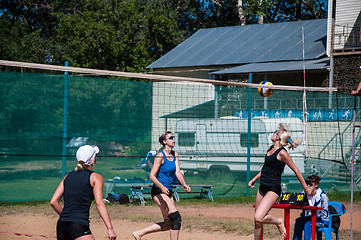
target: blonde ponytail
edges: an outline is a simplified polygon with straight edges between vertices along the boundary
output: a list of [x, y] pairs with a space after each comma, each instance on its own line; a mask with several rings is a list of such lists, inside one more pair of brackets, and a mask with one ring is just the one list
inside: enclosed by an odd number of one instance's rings
[[283, 146], [287, 146], [288, 144], [288, 148], [293, 150], [295, 148], [302, 143], [302, 139], [300, 139], [298, 138], [293, 140], [291, 137], [291, 135], [288, 131], [288, 127], [287, 127], [281, 123], [279, 125], [279, 130], [280, 144]]
[[78, 162], [78, 164], [76, 166], [75, 170], [78, 172], [83, 170], [84, 168], [84, 163], [85, 162], [82, 161]]

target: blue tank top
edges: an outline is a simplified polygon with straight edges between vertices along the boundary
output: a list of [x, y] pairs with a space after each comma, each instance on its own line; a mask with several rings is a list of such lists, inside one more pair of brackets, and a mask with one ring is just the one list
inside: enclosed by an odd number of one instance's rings
[[163, 154], [164, 160], [163, 164], [161, 165], [157, 174], [157, 178], [160, 183], [165, 187], [168, 189], [172, 189], [174, 181], [175, 174], [176, 168], [175, 162], [176, 158], [174, 153], [173, 160], [171, 161], [169, 161], [163, 151], [160, 152]]
[[278, 148], [273, 154], [269, 156], [265, 155], [265, 161], [261, 171], [261, 176], [260, 183], [261, 185], [270, 186], [277, 186], [281, 184], [281, 176], [285, 166], [285, 163], [278, 160], [277, 156], [281, 150], [286, 149], [283, 147]]
[[71, 222], [75, 222], [89, 227], [89, 211], [91, 203], [94, 199], [93, 188], [90, 183], [90, 177], [93, 171], [86, 169], [78, 172], [74, 170], [68, 174], [64, 181], [64, 192], [63, 196], [64, 200], [64, 207], [60, 215], [59, 221]]

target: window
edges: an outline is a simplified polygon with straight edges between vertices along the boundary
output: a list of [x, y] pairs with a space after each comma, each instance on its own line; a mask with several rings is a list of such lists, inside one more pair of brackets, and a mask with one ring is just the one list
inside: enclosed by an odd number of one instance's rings
[[[251, 133], [251, 145], [250, 143], [251, 148], [257, 148], [259, 145], [259, 135], [254, 133]], [[247, 147], [247, 135], [249, 134], [245, 133], [241, 133], [240, 136], [240, 142], [242, 147]]]
[[181, 132], [183, 133], [178, 133], [178, 145], [181, 146], [191, 147], [195, 145], [195, 133], [193, 132]]

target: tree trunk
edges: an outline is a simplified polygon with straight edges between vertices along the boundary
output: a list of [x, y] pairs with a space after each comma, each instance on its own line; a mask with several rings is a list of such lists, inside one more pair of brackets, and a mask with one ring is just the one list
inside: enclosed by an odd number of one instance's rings
[[246, 24], [246, 18], [243, 11], [243, 0], [238, 0], [238, 10], [241, 26], [247, 25]]
[[[259, 11], [260, 12], [258, 16], [258, 24], [263, 24], [263, 12]], [[259, 4], [260, 8], [258, 9], [262, 9], [262, 0], [259, 0]]]

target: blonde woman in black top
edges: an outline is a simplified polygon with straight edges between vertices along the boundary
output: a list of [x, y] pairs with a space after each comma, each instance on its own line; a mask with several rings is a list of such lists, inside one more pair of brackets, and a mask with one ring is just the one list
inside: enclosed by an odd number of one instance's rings
[[[91, 232], [89, 226], [89, 211], [91, 202], [95, 199], [97, 209], [107, 228], [108, 239], [113, 240], [117, 237], [115, 233], [106, 207], [103, 201], [102, 191], [103, 189], [103, 179], [101, 175], [92, 171], [97, 159], [97, 155], [99, 152], [99, 148], [95, 146], [86, 145], [79, 148], [76, 153], [77, 165], [76, 169], [70, 172], [60, 183], [52, 197], [50, 203], [53, 208], [59, 215], [59, 219], [57, 223], [57, 240], [94, 240], [94, 237]], [[64, 206], [63, 208], [59, 202], [62, 197], [64, 200]]]
[[276, 203], [281, 193], [281, 176], [286, 164], [296, 175], [307, 195], [309, 195], [310, 191], [306, 184], [304, 179], [301, 173], [284, 147], [288, 146], [288, 148], [293, 149], [299, 145], [302, 141], [300, 139], [292, 140], [290, 134], [287, 129], [283, 124], [279, 124], [279, 130], [275, 131], [271, 139], [273, 144], [266, 153], [264, 164], [260, 173], [257, 174], [248, 184], [249, 188], [253, 188], [256, 181], [260, 178], [260, 186], [256, 197], [254, 221], [255, 222], [254, 235], [254, 240], [261, 240], [263, 236], [263, 224], [273, 224], [277, 226], [281, 234], [282, 238], [286, 238], [286, 230], [282, 218], [277, 218], [268, 214], [273, 205]]

